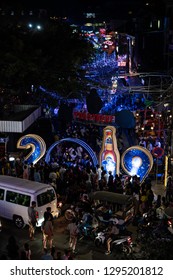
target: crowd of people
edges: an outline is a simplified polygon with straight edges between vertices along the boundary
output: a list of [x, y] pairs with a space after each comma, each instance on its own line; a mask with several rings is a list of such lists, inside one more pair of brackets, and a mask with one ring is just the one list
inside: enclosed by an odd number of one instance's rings
[[[7, 158], [1, 159], [0, 174], [8, 175], [45, 183], [50, 184], [54, 187], [57, 195], [63, 197], [63, 203], [72, 204], [77, 204], [83, 195], [87, 195], [94, 191], [98, 191], [106, 190], [112, 192], [129, 195], [133, 196], [134, 210], [134, 217], [140, 213], [144, 213], [150, 209], [156, 200], [152, 188], [152, 184], [149, 178], [141, 185], [140, 180], [137, 176], [131, 177], [122, 173], [114, 177], [111, 172], [107, 173], [102, 166], [98, 164], [94, 166], [92, 161], [86, 150], [78, 144], [66, 143], [56, 146], [52, 152], [51, 158], [48, 164], [43, 158], [37, 163], [28, 165], [25, 161], [23, 155], [15, 160], [12, 166]], [[69, 233], [69, 248], [66, 248], [62, 257], [59, 251], [54, 252], [53, 239], [53, 225], [51, 216], [48, 213], [44, 217], [44, 223], [42, 229], [42, 245], [44, 253], [42, 259], [59, 259], [57, 258], [72, 259], [72, 253], [76, 251], [77, 239], [77, 229], [75, 235], [76, 220], [69, 224], [67, 229]], [[101, 147], [102, 128], [92, 125], [87, 126], [73, 123], [66, 127], [64, 131], [56, 135], [60, 138], [72, 137], [81, 139], [88, 143], [98, 155]], [[32, 254], [29, 243], [23, 245], [24, 247], [19, 256], [19, 249], [14, 237], [9, 240], [7, 249], [13, 247], [12, 251], [14, 250], [18, 252], [15, 256], [10, 253], [7, 253], [9, 259], [14, 259], [19, 258], [24, 259], [27, 251], [27, 258], [32, 260]], [[161, 197], [161, 206], [167, 207], [173, 200], [173, 175], [169, 173], [168, 181], [165, 196], [165, 200]], [[29, 237], [31, 241], [35, 239], [35, 228], [37, 221], [33, 214], [36, 205], [33, 203], [29, 209], [30, 224], [29, 227]], [[149, 149], [149, 143], [142, 139], [139, 145]]]
[[[79, 201], [82, 201], [83, 205], [91, 206], [91, 202], [89, 199], [89, 194], [94, 191], [102, 190], [129, 195], [133, 196], [134, 212], [134, 219], [140, 215], [147, 212], [153, 207], [157, 209], [157, 216], [163, 214], [165, 208], [173, 204], [173, 183], [172, 174], [169, 174], [168, 184], [166, 194], [163, 196], [159, 195], [156, 197], [152, 189], [152, 185], [151, 181], [148, 177], [141, 185], [140, 180], [137, 176], [129, 177], [131, 176], [120, 176], [116, 175], [113, 179], [111, 172], [107, 174], [102, 166], [91, 167], [87, 166], [86, 168], [81, 169], [74, 167], [64, 165], [51, 169], [49, 174], [54, 173], [56, 178], [54, 185], [56, 192], [63, 197], [65, 203], [73, 205], [78, 205]], [[42, 234], [42, 244], [43, 252], [42, 259], [73, 259], [76, 253], [76, 246], [78, 246], [78, 232], [79, 234], [78, 220], [74, 219], [67, 225], [67, 232], [69, 235], [68, 247], [64, 248], [64, 255], [61, 251], [61, 257], [59, 250], [55, 250], [54, 243], [53, 220], [50, 207], [48, 207], [44, 214], [44, 221], [41, 228]], [[7, 259], [32, 259], [32, 254], [29, 242], [24, 242], [22, 250], [17, 243], [14, 236], [10, 236], [7, 247]], [[35, 240], [35, 228], [37, 223], [36, 210], [36, 203], [33, 201], [28, 209], [29, 222], [29, 237], [30, 241]], [[117, 235], [117, 232], [113, 234], [112, 230], [108, 236], [106, 255], [110, 253], [110, 248], [113, 237]], [[86, 216], [88, 218], [88, 213], [92, 207], [85, 207], [83, 213], [82, 220], [84, 221]], [[51, 183], [53, 177], [48, 178], [49, 183]]]

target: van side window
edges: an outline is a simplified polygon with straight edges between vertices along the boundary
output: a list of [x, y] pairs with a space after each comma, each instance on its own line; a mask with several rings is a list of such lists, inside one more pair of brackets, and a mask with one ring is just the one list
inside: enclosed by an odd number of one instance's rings
[[6, 197], [6, 201], [16, 204], [22, 205], [28, 207], [30, 206], [30, 196], [26, 195], [11, 191], [7, 191]]
[[4, 200], [4, 189], [0, 189], [0, 200]]
[[42, 206], [51, 202], [54, 200], [55, 200], [56, 197], [54, 189], [50, 189], [52, 190], [47, 190], [46, 192], [42, 193], [41, 194], [37, 196], [37, 199], [38, 207]]

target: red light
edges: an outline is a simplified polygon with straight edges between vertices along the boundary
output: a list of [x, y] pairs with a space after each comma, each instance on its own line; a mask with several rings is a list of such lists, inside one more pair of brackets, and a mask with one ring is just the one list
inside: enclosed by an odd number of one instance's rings
[[133, 238], [129, 237], [127, 239], [128, 244], [131, 244], [132, 243], [132, 239]]

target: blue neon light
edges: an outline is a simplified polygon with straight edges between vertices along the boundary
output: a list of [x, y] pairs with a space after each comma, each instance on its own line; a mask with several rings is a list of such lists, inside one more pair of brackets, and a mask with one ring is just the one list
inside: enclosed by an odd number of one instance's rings
[[92, 160], [94, 166], [96, 166], [98, 163], [97, 157], [96, 157], [95, 153], [89, 145], [83, 141], [79, 139], [73, 138], [66, 138], [62, 139], [52, 144], [47, 151], [45, 158], [45, 160], [48, 164], [50, 161], [50, 154], [53, 148], [63, 142], [72, 142], [78, 144], [84, 148], [89, 154]]

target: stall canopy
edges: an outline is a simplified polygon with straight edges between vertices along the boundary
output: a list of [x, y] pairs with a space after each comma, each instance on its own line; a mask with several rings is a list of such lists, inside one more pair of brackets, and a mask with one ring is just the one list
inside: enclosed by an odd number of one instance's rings
[[112, 192], [104, 191], [98, 191], [94, 192], [90, 194], [90, 198], [93, 200], [98, 200], [110, 202], [114, 203], [123, 204], [128, 204], [132, 202], [132, 196], [128, 195], [121, 194]]

